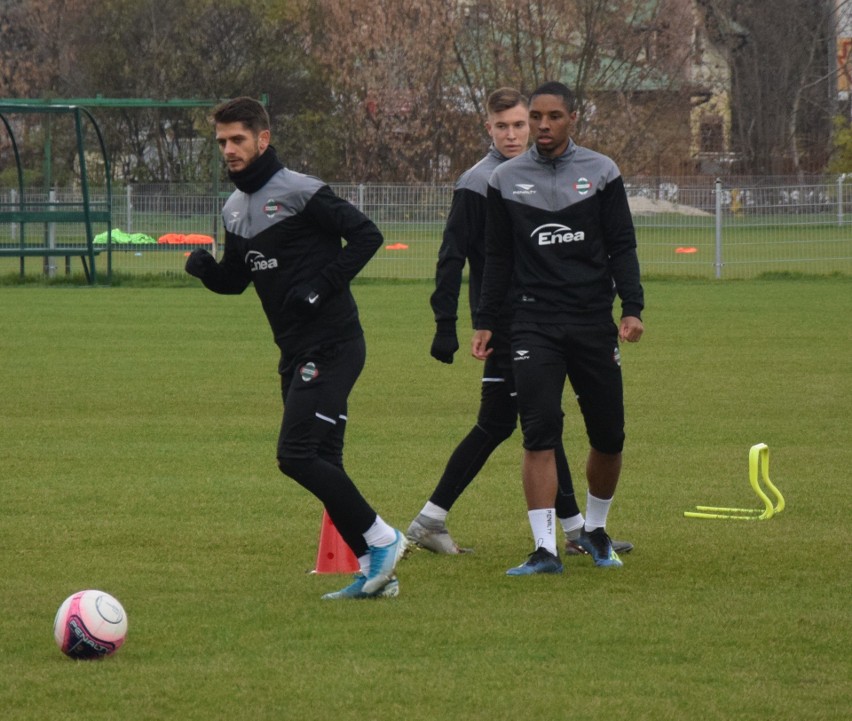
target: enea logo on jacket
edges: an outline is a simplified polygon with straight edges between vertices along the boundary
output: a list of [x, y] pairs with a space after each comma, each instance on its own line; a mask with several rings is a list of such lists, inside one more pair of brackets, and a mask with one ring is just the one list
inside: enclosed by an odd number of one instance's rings
[[555, 223], [548, 223], [540, 226], [533, 230], [530, 237], [537, 241], [538, 245], [542, 246], [584, 241], [585, 237], [584, 231], [574, 231], [569, 227]]
[[274, 269], [278, 267], [278, 262], [276, 258], [267, 259], [263, 254], [258, 251], [251, 250], [246, 253], [245, 260], [251, 271], [254, 272], [269, 270]]

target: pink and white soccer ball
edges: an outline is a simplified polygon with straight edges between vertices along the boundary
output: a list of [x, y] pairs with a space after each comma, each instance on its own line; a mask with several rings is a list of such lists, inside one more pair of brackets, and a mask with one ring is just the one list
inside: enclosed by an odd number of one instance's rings
[[61, 651], [69, 657], [77, 659], [89, 659], [100, 658], [114, 653], [125, 641], [128, 626], [126, 613], [120, 602], [110, 594], [97, 590], [84, 590], [73, 594], [66, 599], [59, 608], [54, 621], [54, 637]]

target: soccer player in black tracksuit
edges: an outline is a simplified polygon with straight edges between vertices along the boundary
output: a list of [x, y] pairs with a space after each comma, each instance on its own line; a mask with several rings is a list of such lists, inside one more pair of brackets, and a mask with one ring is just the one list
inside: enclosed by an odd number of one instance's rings
[[348, 396], [365, 363], [366, 349], [356, 304], [348, 285], [384, 242], [377, 227], [355, 207], [337, 196], [320, 180], [285, 169], [270, 145], [270, 122], [264, 106], [245, 96], [223, 103], [213, 112], [217, 141], [236, 189], [224, 205], [225, 249], [220, 262], [202, 248], [191, 253], [185, 268], [214, 293], [240, 294], [253, 282], [281, 353], [279, 369], [284, 407], [277, 454], [279, 468], [320, 499], [337, 529], [359, 560], [362, 571], [349, 586], [322, 598], [337, 599], [396, 596], [400, 588], [394, 571], [407, 543], [401, 533], [387, 524], [369, 505], [342, 467]]
[[[459, 296], [465, 263], [469, 263], [469, 305], [473, 313], [479, 301], [485, 257], [485, 224], [487, 184], [492, 171], [503, 162], [526, 151], [529, 133], [527, 99], [515, 89], [501, 88], [491, 93], [486, 103], [488, 118], [486, 129], [493, 142], [486, 156], [462, 174], [457, 181], [439, 255], [436, 273], [436, 286], [431, 301], [437, 327], [430, 353], [436, 360], [450, 364], [459, 346], [456, 329]], [[408, 539], [438, 554], [457, 554], [463, 552], [451, 537], [445, 524], [448, 512], [483, 466], [493, 451], [512, 434], [517, 423], [517, 407], [509, 346], [510, 304], [505, 302], [498, 318], [499, 329], [492, 341], [495, 353], [486, 360], [482, 380], [480, 407], [476, 424], [454, 450], [434, 491], [407, 531]], [[576, 541], [584, 521], [576, 502], [568, 462], [560, 442], [555, 448], [559, 487], [555, 509], [567, 536], [566, 551], [576, 553], [584, 552]], [[615, 541], [620, 552], [630, 551], [631, 544]]]
[[[508, 292], [512, 300], [511, 345], [519, 411], [524, 437], [523, 481], [535, 547], [525, 563], [508, 571], [510, 575], [562, 572], [553, 531], [557, 476], [554, 450], [562, 439], [561, 401], [566, 373], [577, 396], [590, 444], [586, 470], [589, 487], [585, 523], [578, 541], [600, 566], [617, 567], [622, 564], [604, 527], [620, 473], [624, 438], [624, 407], [618, 341], [638, 342], [644, 329], [640, 316], [644, 305], [633, 223], [622, 178], [612, 159], [574, 144], [570, 136], [577, 118], [573, 92], [562, 83], [545, 83], [532, 94], [530, 108], [530, 126], [535, 145], [529, 151], [497, 167], [489, 180], [486, 232], [487, 253], [482, 292], [471, 349], [474, 356], [484, 361], [493, 352], [489, 345]], [[612, 320], [615, 293], [621, 298], [622, 313], [618, 327]]]

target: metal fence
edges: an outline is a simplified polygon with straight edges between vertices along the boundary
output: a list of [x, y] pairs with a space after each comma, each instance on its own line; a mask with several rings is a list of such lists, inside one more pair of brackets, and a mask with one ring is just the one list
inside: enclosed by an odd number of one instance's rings
[[[749, 278], [768, 273], [852, 274], [852, 182], [841, 176], [804, 183], [789, 179], [767, 178], [714, 179], [705, 177], [672, 179], [625, 178], [637, 232], [640, 262], [645, 276], [685, 276], [715, 278]], [[150, 185], [115, 189], [112, 201], [113, 242], [110, 253], [102, 252], [98, 259], [98, 274], [103, 282], [106, 269], [125, 275], [180, 275], [187, 252], [205, 240], [213, 252], [221, 250], [222, 232], [219, 211], [227, 193], [214, 194], [209, 187]], [[431, 279], [452, 194], [451, 185], [331, 184], [333, 190], [360, 208], [375, 221], [385, 236], [385, 244], [361, 274], [366, 278]], [[30, 225], [23, 229], [23, 243], [29, 247], [52, 243], [78, 245], [86, 240], [82, 226], [57, 223]], [[22, 243], [22, 226], [13, 222], [0, 225], [0, 248], [16, 248]], [[30, 259], [25, 272], [55, 274], [63, 271], [49, 260]], [[14, 208], [20, 199], [14, 190], [0, 188], [0, 210]], [[0, 259], [0, 274], [20, 272], [19, 259], [5, 256]], [[74, 190], [54, 190], [53, 196], [58, 202], [80, 201]], [[47, 200], [47, 194], [40, 190], [24, 193], [28, 202]], [[104, 193], [92, 192], [94, 202], [105, 203]], [[103, 226], [98, 246], [106, 249]]]

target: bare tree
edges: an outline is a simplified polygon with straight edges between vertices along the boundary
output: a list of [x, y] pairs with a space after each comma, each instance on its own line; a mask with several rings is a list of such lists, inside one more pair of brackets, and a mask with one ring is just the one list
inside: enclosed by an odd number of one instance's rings
[[[626, 174], [677, 172], [692, 151], [691, 109], [708, 94], [694, 74], [696, 23], [700, 20], [733, 69], [731, 135], [748, 171], [759, 173], [817, 170], [826, 162], [830, 118], [837, 108], [832, 96], [834, 44], [832, 17], [835, 0], [583, 0], [325, 0], [190, 0], [170, 4], [139, 0], [0, 0], [0, 93], [13, 97], [104, 96], [139, 98], [218, 98], [244, 94], [268, 97], [278, 147], [290, 167], [306, 169], [333, 180], [447, 181], [482, 154], [485, 97], [494, 88], [510, 84], [528, 93], [544, 80], [561, 80], [576, 89], [581, 116], [576, 140], [615, 157]], [[183, 180], [208, 177], [213, 161], [207, 112], [171, 109], [102, 111], [118, 177]]]
[[452, 61], [452, 41], [458, 16], [458, 3], [453, 0], [437, 0], [427, 3], [411, 0], [318, 0], [318, 12], [312, 18], [312, 54], [324, 68], [337, 112], [334, 125], [325, 124], [322, 130], [335, 133], [344, 157], [341, 173], [364, 180], [408, 181], [415, 180], [445, 180], [448, 176], [448, 162], [458, 145], [470, 144], [471, 136], [458, 121], [468, 110], [460, 104], [458, 91], [446, 83]]
[[[0, 97], [21, 98], [60, 97], [66, 89], [65, 78], [74, 61], [77, 48], [66, 40], [72, 31], [84, 0], [0, 0]], [[65, 176], [71, 174], [71, 164], [76, 156], [72, 126], [42, 116], [20, 115], [16, 119], [16, 133], [27, 174], [26, 183], [31, 184], [46, 181], [63, 181]], [[58, 161], [50, 165], [57, 170], [52, 177], [43, 176], [44, 163], [42, 157], [45, 137], [49, 131], [51, 140], [51, 155]], [[9, 142], [4, 130], [0, 130], [0, 156], [10, 155]], [[2, 162], [9, 172], [14, 172], [14, 163]]]
[[580, 22], [576, 32], [580, 40], [576, 62], [581, 114], [580, 136], [584, 141], [613, 156], [627, 172], [649, 174], [678, 171], [683, 160], [689, 156], [691, 140], [689, 120], [690, 100], [697, 91], [690, 76], [694, 19], [689, 4], [675, 0], [639, 0], [635, 2], [613, 3], [602, 0], [577, 0]]
[[0, 0], [0, 96], [24, 98], [37, 97], [45, 93], [57, 94], [64, 92], [64, 79], [73, 61], [77, 48], [66, 41], [79, 16], [82, 0]]
[[[0, 0], [0, 94], [22, 97], [102, 97], [135, 100], [212, 100], [239, 95], [268, 96], [271, 116], [288, 131], [275, 134], [284, 154], [296, 156], [298, 165], [311, 150], [311, 135], [297, 119], [316, 116], [328, 108], [328, 95], [315, 80], [315, 69], [305, 47], [299, 11], [294, 0], [267, 0], [261, 4], [250, 0], [186, 0], [180, 3], [164, 3], [145, 0]], [[139, 106], [113, 109], [98, 107], [96, 113], [107, 136], [116, 178], [141, 180], [207, 180], [215, 163], [207, 108], [191, 109], [176, 107], [145, 108]]]
[[731, 112], [735, 150], [741, 155], [741, 171], [758, 174], [817, 172], [825, 167], [834, 103], [831, 95], [832, 79], [836, 71], [833, 61], [835, 40], [833, 26], [834, 0], [767, 0], [759, 3], [742, 0], [697, 0], [712, 40], [726, 51], [732, 72]]
[[[213, 100], [238, 95], [269, 96], [271, 116], [284, 122], [302, 112], [316, 88], [310, 81], [311, 66], [300, 34], [299, 19], [287, 1], [272, 2], [193, 0], [172, 4], [145, 0], [89, 0], [89, 21], [79, 30], [75, 41], [89, 50], [78, 62], [78, 82], [80, 89], [120, 98], [195, 99]], [[209, 109], [184, 109], [171, 107], [151, 109], [132, 108], [110, 113], [111, 147], [122, 149], [123, 173], [139, 180], [195, 180], [208, 178], [215, 151], [210, 143]], [[293, 133], [275, 135], [289, 152], [296, 145]]]

